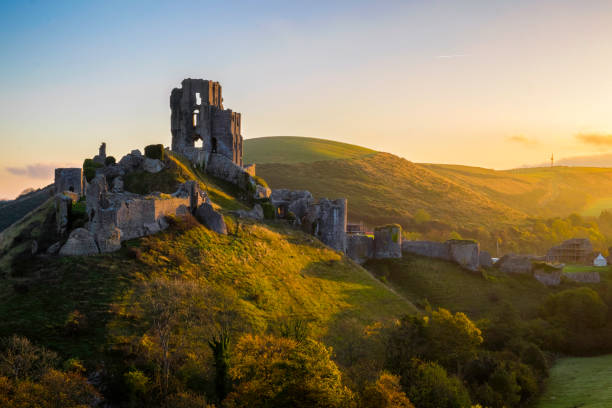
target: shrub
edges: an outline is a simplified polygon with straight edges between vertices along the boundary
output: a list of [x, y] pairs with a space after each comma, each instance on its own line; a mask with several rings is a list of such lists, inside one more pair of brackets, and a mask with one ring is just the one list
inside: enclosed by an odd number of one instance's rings
[[263, 211], [265, 220], [266, 219], [274, 219], [276, 211], [274, 206], [269, 202], [263, 202], [261, 204]]
[[73, 310], [68, 316], [66, 320], [64, 325], [64, 329], [66, 334], [71, 336], [78, 335], [86, 329], [88, 325], [86, 316], [77, 310]]
[[402, 377], [401, 382], [408, 397], [414, 405], [420, 408], [455, 408], [470, 407], [471, 403], [470, 397], [467, 390], [458, 378], [447, 374], [444, 368], [433, 362], [425, 362], [417, 360], [413, 360], [411, 369], [406, 377]]
[[144, 152], [145, 150], [145, 154], [146, 158], [163, 160], [164, 156], [164, 146], [161, 144], [156, 144], [154, 145], [149, 145], [145, 147]]
[[603, 326], [606, 321], [608, 309], [604, 302], [600, 298], [599, 294], [592, 289], [587, 287], [581, 287], [574, 289], [570, 289], [554, 294], [549, 295], [544, 304], [542, 310], [543, 317], [553, 323], [560, 323], [566, 327], [577, 330], [587, 328], [598, 328]]
[[104, 166], [103, 165], [94, 161], [93, 159], [85, 159], [83, 165], [83, 170], [87, 181], [89, 182], [95, 177], [96, 173], [96, 169], [97, 169]]
[[252, 176], [252, 177], [256, 183], [256, 184], [264, 187], [269, 188], [269, 186], [265, 180], [261, 177], [257, 176]]
[[373, 407], [388, 408], [414, 408], [414, 405], [410, 401], [406, 395], [401, 389], [399, 382], [399, 377], [383, 372], [380, 375], [376, 382], [372, 384], [368, 384], [363, 391], [361, 400], [359, 406], [365, 408]]
[[107, 156], [104, 162], [104, 163], [106, 166], [117, 163], [115, 157], [111, 156]]

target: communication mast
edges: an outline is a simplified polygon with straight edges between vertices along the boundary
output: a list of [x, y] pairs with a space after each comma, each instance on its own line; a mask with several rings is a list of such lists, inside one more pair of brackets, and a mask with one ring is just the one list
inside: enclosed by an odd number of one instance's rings
[[551, 154], [551, 159], [550, 157], [551, 165], [551, 169], [554, 165], [554, 154]]

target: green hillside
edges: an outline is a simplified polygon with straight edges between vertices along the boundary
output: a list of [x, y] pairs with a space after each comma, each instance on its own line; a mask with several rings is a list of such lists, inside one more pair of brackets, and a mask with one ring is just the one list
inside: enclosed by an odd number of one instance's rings
[[[143, 174], [126, 182], [132, 189], [174, 191], [177, 184], [187, 179], [197, 179], [225, 216], [230, 233], [226, 236], [211, 232], [192, 218], [174, 220], [168, 230], [155, 235], [127, 242], [120, 252], [87, 257], [19, 256], [18, 251], [28, 253], [33, 232], [45, 230], [46, 221], [53, 217], [53, 205], [45, 205], [4, 232], [0, 256], [3, 271], [11, 271], [10, 275], [0, 280], [0, 338], [19, 333], [60, 353], [63, 358], [78, 357], [90, 368], [100, 365], [125, 364], [122, 359], [131, 359], [130, 342], [143, 338], [146, 322], [138, 318], [138, 299], [143, 289], [160, 281], [193, 289], [210, 312], [210, 320], [191, 322], [189, 328], [201, 336], [206, 352], [197, 358], [206, 358], [209, 366], [213, 366], [206, 343], [214, 331], [197, 331], [212, 323], [216, 328], [226, 320], [219, 318], [220, 313], [231, 315], [232, 329], [235, 333], [278, 333], [281, 322], [302, 321], [308, 323], [311, 335], [333, 346], [337, 353], [343, 353], [347, 326], [358, 331], [375, 322], [385, 322], [417, 310], [412, 304], [390, 290], [364, 269], [310, 236], [282, 222], [259, 223], [237, 219], [229, 211], [246, 206], [234, 197], [232, 188], [189, 167], [178, 157], [167, 158], [168, 168], [154, 178]], [[76, 310], [88, 324], [75, 335], [66, 328]]]
[[0, 202], [0, 232], [8, 227], [42, 204], [52, 196], [53, 192], [53, 185], [46, 187], [21, 196], [14, 200], [4, 201]]
[[612, 168], [568, 167], [540, 168], [530, 168], [501, 171], [465, 166], [454, 165], [424, 164], [422, 165], [442, 176], [449, 178], [465, 187], [483, 194], [497, 202], [502, 203], [531, 216], [565, 216], [571, 213], [580, 213], [584, 215], [598, 216], [603, 209], [612, 209]]
[[[322, 141], [318, 139], [300, 138], [270, 137], [245, 141], [244, 150], [250, 161], [257, 163], [257, 173], [266, 179], [272, 188], [307, 189], [317, 197], [347, 197], [349, 204], [349, 220], [374, 226], [390, 222], [399, 222], [407, 229], [425, 234], [430, 239], [446, 239], [451, 231], [458, 231], [464, 236], [481, 240], [490, 250], [495, 247], [496, 237], [482, 236], [482, 229], [504, 237], [504, 241], [518, 243], [508, 250], [532, 250], [535, 243], [542, 242], [545, 247], [569, 238], [559, 231], [555, 234], [535, 229], [534, 218], [566, 217], [573, 213], [596, 217], [603, 210], [612, 208], [612, 169], [567, 167], [521, 169], [501, 171], [459, 165], [417, 164], [388, 153], [373, 152], [363, 156], [335, 155], [330, 151], [317, 156], [320, 161], [312, 162], [312, 150], [320, 150]], [[425, 212], [432, 222], [426, 225], [416, 225], [415, 214]], [[598, 242], [602, 249], [609, 245], [599, 236], [573, 231]], [[290, 159], [274, 149], [277, 140], [287, 150], [292, 152]], [[305, 159], [301, 160], [299, 155], [303, 150]], [[610, 228], [601, 225], [602, 232]], [[329, 161], [325, 155], [335, 158]]]
[[354, 145], [329, 140], [312, 138], [288, 136], [279, 136], [275, 137], [265, 137], [245, 140], [244, 159], [244, 163], [287, 163], [312, 162], [324, 160], [347, 159], [363, 157], [377, 153], [373, 150]]

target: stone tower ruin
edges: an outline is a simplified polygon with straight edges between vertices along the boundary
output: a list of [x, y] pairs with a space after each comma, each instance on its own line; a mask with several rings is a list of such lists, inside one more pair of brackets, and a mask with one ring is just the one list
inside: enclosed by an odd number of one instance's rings
[[[223, 102], [221, 85], [217, 82], [207, 80], [187, 78], [183, 80], [180, 88], [173, 88], [170, 98], [171, 116], [172, 150], [181, 153], [190, 159], [194, 164], [205, 167], [211, 154], [216, 153], [226, 157], [238, 166], [242, 166], [242, 149], [243, 139], [241, 135], [241, 114], [223, 108]], [[202, 140], [202, 147], [198, 148], [194, 145], [197, 140]]]

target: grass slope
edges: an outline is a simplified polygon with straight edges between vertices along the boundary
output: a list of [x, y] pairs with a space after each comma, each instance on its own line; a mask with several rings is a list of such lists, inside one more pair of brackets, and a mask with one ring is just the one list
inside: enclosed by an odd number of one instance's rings
[[[604, 209], [612, 208], [612, 168], [590, 168], [570, 167], [536, 168], [501, 171], [458, 165], [416, 164], [390, 154], [371, 151], [361, 152], [359, 147], [319, 139], [288, 137], [268, 137], [245, 140], [244, 150], [249, 162], [257, 162], [257, 172], [274, 188], [308, 189], [317, 197], [347, 197], [349, 201], [349, 218], [354, 221], [362, 221], [375, 225], [390, 222], [406, 223], [418, 209], [424, 209], [435, 219], [457, 227], [469, 228], [495, 226], [520, 223], [528, 217], [566, 216], [574, 212], [586, 215], [598, 215]], [[338, 145], [351, 147], [347, 150], [337, 149]]]
[[518, 275], [508, 275], [491, 271], [485, 274], [468, 272], [454, 263], [412, 255], [404, 254], [403, 259], [391, 260], [374, 260], [366, 262], [365, 267], [384, 280], [399, 293], [415, 304], [426, 300], [434, 307], [443, 307], [453, 311], [463, 312], [475, 319], [484, 317], [509, 303], [526, 315], [533, 315], [544, 298], [557, 289], [548, 288], [530, 276]]
[[[168, 169], [155, 180], [144, 174], [125, 181], [131, 189], [174, 191], [177, 183], [187, 179], [197, 179], [225, 215], [230, 234], [226, 236], [214, 233], [194, 221], [179, 222], [162, 233], [125, 243], [120, 252], [87, 257], [30, 256], [14, 266], [12, 279], [0, 279], [0, 337], [16, 333], [24, 335], [67, 356], [77, 356], [91, 363], [107, 357], [116, 339], [112, 329], [126, 322], [120, 311], [130, 304], [130, 296], [140, 284], [163, 276], [186, 280], [205, 288], [212, 288], [222, 296], [214, 302], [235, 304], [242, 324], [250, 330], [261, 332], [275, 328], [283, 318], [298, 318], [310, 322], [314, 335], [341, 351], [344, 332], [347, 325], [358, 329], [374, 322], [393, 319], [416, 310], [414, 306], [373, 277], [364, 269], [310, 236], [283, 223], [262, 224], [236, 219], [229, 214], [230, 210], [246, 207], [232, 194], [232, 188], [193, 169], [178, 157], [168, 157]], [[25, 218], [20, 228], [7, 230], [9, 239], [0, 260], [5, 262], [16, 236], [19, 242], [29, 237], [26, 226], [41, 224], [53, 206]], [[84, 314], [89, 324], [88, 330], [78, 336], [67, 334], [63, 326], [74, 309]], [[141, 323], [127, 320], [135, 331]]]
[[32, 211], [49, 199], [53, 193], [53, 185], [51, 185], [24, 195], [14, 200], [0, 202], [0, 231], [3, 231], [11, 225], [19, 220], [31, 211]]
[[612, 406], [612, 354], [598, 357], [562, 358], [557, 360], [556, 364], [552, 367], [545, 391], [536, 405], [537, 408], [563, 408], [570, 407], [593, 408], [607, 408]]
[[472, 226], [491, 225], [524, 219], [526, 215], [490, 199], [485, 195], [469, 189], [424, 167], [387, 153], [378, 153], [361, 158], [330, 160], [313, 163], [275, 164], [257, 164], [257, 174], [266, 179], [272, 188], [308, 189], [316, 197], [324, 197], [331, 198], [344, 197], [348, 199], [349, 219], [353, 221], [362, 221], [374, 226], [392, 222], [408, 224], [417, 210], [424, 209], [435, 219], [454, 225]]
[[244, 163], [285, 163], [312, 162], [324, 160], [345, 159], [362, 157], [377, 153], [373, 150], [354, 145], [329, 140], [312, 138], [285, 136], [278, 136], [276, 137], [266, 137], [250, 139], [245, 140], [244, 159]]

